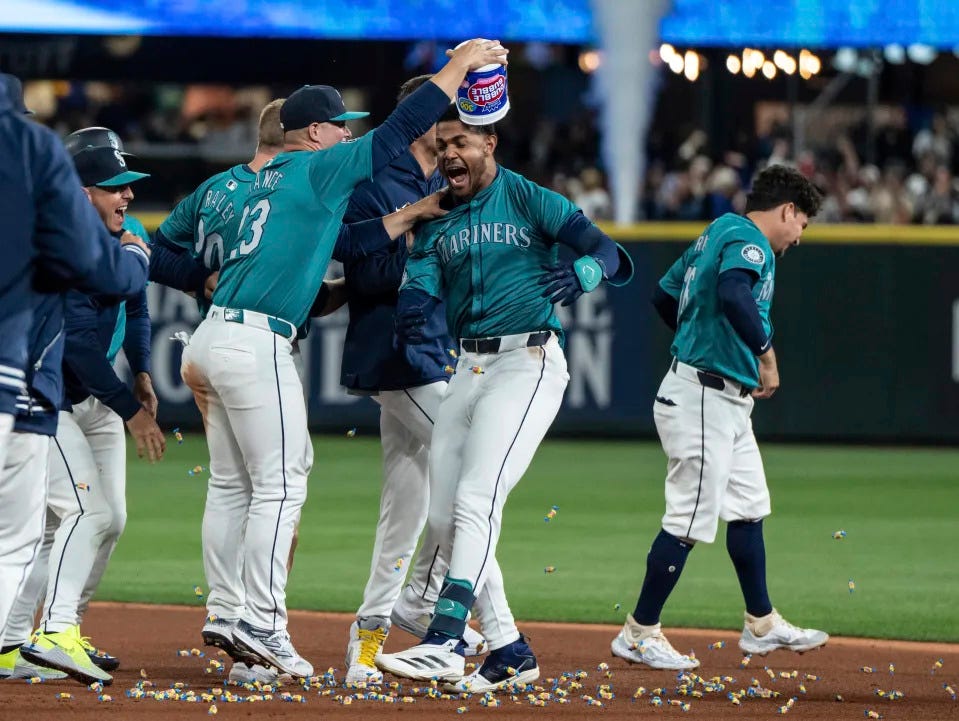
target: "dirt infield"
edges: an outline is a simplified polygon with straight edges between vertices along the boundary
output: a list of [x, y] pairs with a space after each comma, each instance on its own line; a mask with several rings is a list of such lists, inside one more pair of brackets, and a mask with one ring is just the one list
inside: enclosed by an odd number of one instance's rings
[[[959, 719], [959, 705], [945, 689], [946, 684], [959, 691], [959, 646], [834, 638], [826, 649], [801, 656], [779, 652], [741, 667], [736, 633], [704, 631], [670, 631], [669, 638], [682, 651], [693, 649], [703, 663], [698, 673], [704, 678], [729, 676], [722, 691], [707, 691], [702, 698], [678, 695], [676, 672], [653, 671], [611, 658], [608, 649], [615, 627], [530, 623], [522, 624], [541, 663], [540, 691], [551, 697], [545, 707], [532, 707], [525, 693], [514, 698], [501, 694], [499, 708], [482, 707], [479, 697], [445, 700], [429, 698], [420, 690], [412, 703], [387, 704], [380, 700], [353, 699], [345, 706], [343, 698], [354, 692], [341, 688], [305, 691], [292, 685], [275, 692], [273, 700], [237, 703], [215, 701], [218, 718], [245, 719], [353, 717], [451, 718], [464, 706], [466, 715], [518, 719], [545, 717], [605, 719], [670, 716], [709, 718], [767, 719], [777, 715], [793, 696], [795, 700], [785, 715], [805, 719], [863, 719], [871, 709], [887, 719]], [[0, 681], [0, 719], [39, 721], [50, 719], [197, 719], [210, 715], [210, 704], [148, 698], [134, 700], [125, 694], [142, 681], [141, 668], [153, 686], [145, 691], [166, 690], [179, 681], [198, 694], [212, 690], [222, 693], [225, 674], [204, 672], [211, 659], [221, 659], [214, 649], [203, 649], [207, 656], [179, 657], [176, 651], [200, 646], [199, 629], [203, 621], [204, 609], [95, 603], [82, 630], [123, 662], [112, 686], [105, 690], [114, 700], [100, 703], [96, 693], [70, 680], [31, 685], [21, 681]], [[319, 675], [332, 666], [339, 681], [344, 677], [343, 658], [350, 619], [346, 615], [294, 612], [291, 617], [291, 632], [300, 652], [314, 663]], [[781, 693], [778, 698], [744, 697], [736, 707], [726, 693], [750, 688], [753, 678], [763, 688]], [[563, 681], [569, 703], [560, 704], [551, 678], [585, 670], [579, 690]], [[591, 707], [583, 696], [599, 699], [601, 684], [608, 684], [616, 697]], [[402, 649], [412, 638], [397, 630], [388, 641], [388, 649]], [[302, 692], [304, 703], [281, 702], [281, 691]], [[653, 689], [663, 686], [662, 707], [651, 704]], [[877, 695], [876, 690], [903, 692], [901, 700]], [[413, 683], [404, 682], [400, 695], [412, 694]], [[632, 697], [640, 685], [647, 690], [638, 700]], [[232, 687], [236, 695], [247, 696], [252, 692]], [[71, 699], [57, 700], [57, 693], [72, 693]], [[725, 648], [712, 649], [710, 645], [725, 640]], [[606, 662], [609, 675], [597, 666]]]

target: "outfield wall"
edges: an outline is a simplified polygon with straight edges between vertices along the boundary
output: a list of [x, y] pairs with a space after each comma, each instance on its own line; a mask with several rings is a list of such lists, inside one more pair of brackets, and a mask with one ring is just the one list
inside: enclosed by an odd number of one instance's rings
[[[773, 314], [782, 385], [774, 400], [758, 403], [754, 418], [758, 436], [788, 439], [938, 441], [959, 442], [959, 229], [899, 226], [813, 226], [800, 248], [791, 250], [778, 264]], [[670, 336], [647, 300], [657, 280], [703, 228], [693, 224], [647, 224], [607, 230], [628, 248], [636, 267], [635, 279], [627, 288], [602, 288], [581, 298], [573, 309], [558, 309], [569, 335], [567, 349], [571, 380], [555, 429], [566, 433], [618, 436], [653, 433], [651, 409], [654, 392], [668, 363]], [[347, 318], [346, 309], [318, 322], [303, 348], [310, 375], [308, 391], [311, 426], [318, 431], [374, 430], [379, 413], [371, 400], [346, 395], [339, 385], [339, 365]], [[192, 328], [198, 321], [194, 302], [181, 294], [151, 284], [150, 307], [154, 323], [154, 383], [161, 401], [160, 414], [165, 426], [196, 427], [200, 421], [188, 391], [179, 380], [179, 347], [168, 338], [177, 330]], [[147, 227], [155, 227], [158, 218], [146, 218]]]

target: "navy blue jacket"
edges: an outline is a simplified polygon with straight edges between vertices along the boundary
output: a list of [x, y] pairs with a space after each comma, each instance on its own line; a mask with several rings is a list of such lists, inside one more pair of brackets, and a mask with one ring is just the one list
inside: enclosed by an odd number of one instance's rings
[[[350, 318], [342, 358], [341, 383], [353, 392], [372, 394], [382, 390], [396, 390], [419, 386], [450, 378], [445, 366], [455, 366], [455, 358], [449, 353], [455, 346], [448, 334], [444, 304], [439, 305], [424, 328], [424, 342], [410, 348], [409, 357], [393, 346], [393, 321], [398, 291], [407, 257], [406, 240], [402, 235], [387, 249], [362, 257], [344, 260], [344, 268]], [[346, 224], [384, 216], [441, 188], [444, 183], [437, 172], [427, 179], [411, 152], [407, 150], [389, 165], [354, 190], [344, 220]]]
[[141, 405], [127, 386], [117, 375], [107, 357], [111, 344], [122, 299], [126, 300], [128, 322], [124, 348], [133, 374], [150, 371], [150, 328], [145, 289], [128, 297], [70, 291], [66, 297], [65, 327], [66, 341], [63, 368], [67, 395], [61, 409], [66, 410], [92, 395], [114, 411], [126, 422], [141, 409]]
[[[122, 249], [105, 227], [83, 191], [71, 160], [56, 134], [18, 114], [0, 83], [0, 259], [0, 413], [15, 413], [18, 396], [24, 406], [29, 373], [55, 336], [60, 324], [56, 317], [40, 316], [34, 327], [34, 313], [37, 308], [56, 315], [58, 303], [44, 304], [38, 292], [58, 293], [77, 284], [99, 292], [132, 293], [144, 287], [147, 275], [147, 259], [142, 250], [134, 246]], [[44, 361], [40, 386], [49, 389], [47, 374], [59, 375], [59, 369]]]

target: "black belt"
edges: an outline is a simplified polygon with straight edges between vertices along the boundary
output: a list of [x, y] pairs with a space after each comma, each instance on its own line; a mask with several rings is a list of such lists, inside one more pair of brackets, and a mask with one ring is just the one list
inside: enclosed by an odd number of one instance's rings
[[[482, 354], [490, 354], [499, 352], [502, 338], [498, 337], [474, 339], [462, 339], [461, 343], [463, 350], [473, 353]], [[551, 336], [551, 331], [544, 331], [530, 334], [526, 343], [526, 347], [539, 347], [545, 345], [549, 340]]]
[[[720, 391], [725, 390], [726, 380], [722, 376], [697, 369], [697, 376], [702, 386]], [[750, 394], [751, 389], [740, 383], [740, 388], [739, 395], [744, 398]], [[671, 366], [671, 370], [676, 373], [678, 365], [678, 359], [674, 358]]]

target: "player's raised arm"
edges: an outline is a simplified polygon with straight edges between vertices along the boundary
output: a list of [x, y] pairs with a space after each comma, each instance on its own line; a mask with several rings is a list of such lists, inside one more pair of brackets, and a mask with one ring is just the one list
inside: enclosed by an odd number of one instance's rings
[[373, 174], [385, 167], [405, 150], [414, 140], [422, 135], [442, 116], [467, 72], [489, 64], [506, 65], [508, 51], [495, 40], [474, 39], [453, 50], [447, 50], [449, 60], [443, 68], [396, 107], [390, 115], [375, 131], [373, 142]]

